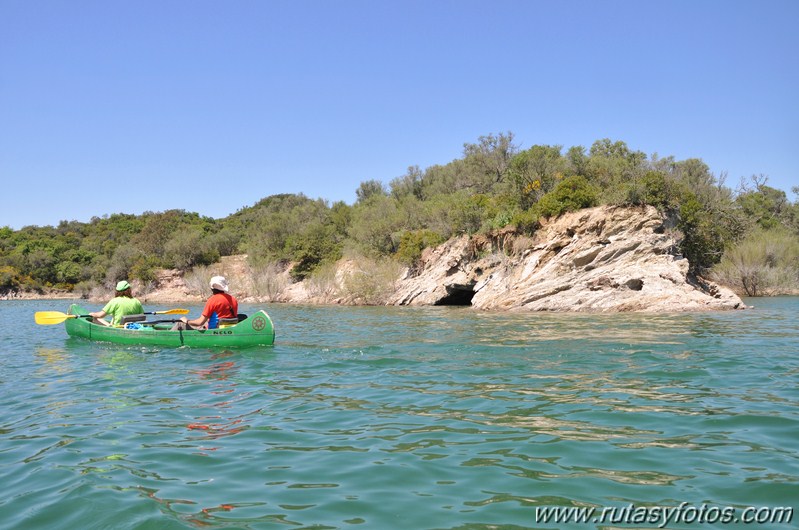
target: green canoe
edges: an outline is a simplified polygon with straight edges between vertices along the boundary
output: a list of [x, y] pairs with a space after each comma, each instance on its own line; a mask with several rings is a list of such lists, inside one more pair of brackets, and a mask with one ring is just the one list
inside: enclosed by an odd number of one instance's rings
[[[265, 311], [259, 310], [254, 314], [234, 325], [217, 329], [199, 330], [171, 331], [174, 320], [160, 320], [156, 319], [137, 323], [137, 329], [104, 326], [92, 323], [90, 318], [70, 318], [65, 321], [66, 331], [71, 336], [100, 341], [129, 345], [148, 345], [172, 347], [186, 346], [204, 348], [236, 348], [254, 346], [274, 345], [275, 332], [272, 320]], [[67, 313], [71, 315], [88, 315], [88, 310], [76, 304], [72, 304]]]

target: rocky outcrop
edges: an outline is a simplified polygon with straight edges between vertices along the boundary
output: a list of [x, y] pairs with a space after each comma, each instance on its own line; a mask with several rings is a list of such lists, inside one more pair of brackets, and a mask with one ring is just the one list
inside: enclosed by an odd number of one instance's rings
[[490, 236], [462, 236], [424, 252], [420, 266], [406, 272], [398, 283], [398, 288], [388, 301], [388, 305], [467, 305], [486, 310], [569, 311], [643, 311], [656, 312], [734, 309], [746, 307], [741, 299], [730, 290], [689, 275], [689, 263], [677, 250], [678, 234], [655, 208], [602, 206], [565, 214], [549, 222], [529, 238], [507, 230]]
[[[156, 279], [154, 280], [152, 289], [146, 289], [140, 282], [134, 281], [133, 284], [134, 292], [141, 301], [146, 304], [168, 303], [178, 301], [185, 303], [200, 303], [204, 298], [187, 286], [182, 273], [175, 269], [164, 269], [156, 271]], [[102, 291], [99, 295], [91, 297], [98, 301], [104, 300], [108, 296], [108, 292]]]

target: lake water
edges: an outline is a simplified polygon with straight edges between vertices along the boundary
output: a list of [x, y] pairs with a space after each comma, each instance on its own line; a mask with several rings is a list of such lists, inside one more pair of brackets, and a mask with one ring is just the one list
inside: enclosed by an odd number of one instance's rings
[[799, 521], [749, 525], [725, 524], [716, 516], [727, 507], [740, 516], [749, 507], [762, 510], [799, 506], [799, 298], [747, 299], [756, 309], [741, 312], [653, 315], [505, 314], [476, 312], [468, 308], [366, 308], [268, 305], [278, 333], [274, 347], [233, 351], [122, 347], [68, 338], [63, 325], [37, 326], [32, 315], [38, 310], [67, 311], [67, 301], [0, 301], [0, 492], [0, 529], [267, 529], [312, 528], [390, 529], [657, 528], [661, 523], [597, 520], [577, 524], [536, 521], [540, 507], [681, 507], [682, 520], [669, 522], [668, 528], [797, 528]]

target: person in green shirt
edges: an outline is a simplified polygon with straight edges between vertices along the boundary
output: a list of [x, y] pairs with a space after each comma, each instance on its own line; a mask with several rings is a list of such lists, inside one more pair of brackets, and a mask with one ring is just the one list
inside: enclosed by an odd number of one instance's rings
[[[141, 302], [132, 296], [131, 287], [127, 281], [123, 280], [117, 283], [116, 288], [115, 297], [110, 300], [101, 311], [88, 313], [93, 317], [93, 323], [109, 326], [121, 326], [121, 320], [123, 316], [143, 313], [143, 308]], [[110, 314], [113, 318], [111, 324], [103, 318]]]

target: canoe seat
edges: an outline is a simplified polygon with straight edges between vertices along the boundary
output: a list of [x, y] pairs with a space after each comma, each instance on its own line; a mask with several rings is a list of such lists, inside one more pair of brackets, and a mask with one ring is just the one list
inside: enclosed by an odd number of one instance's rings
[[227, 327], [235, 325], [247, 318], [247, 314], [239, 314], [234, 318], [224, 318], [218, 320], [218, 327]]
[[135, 314], [133, 315], [126, 315], [121, 318], [121, 325], [124, 326], [128, 323], [133, 322], [140, 322], [146, 320], [146, 315], [142, 314]]

